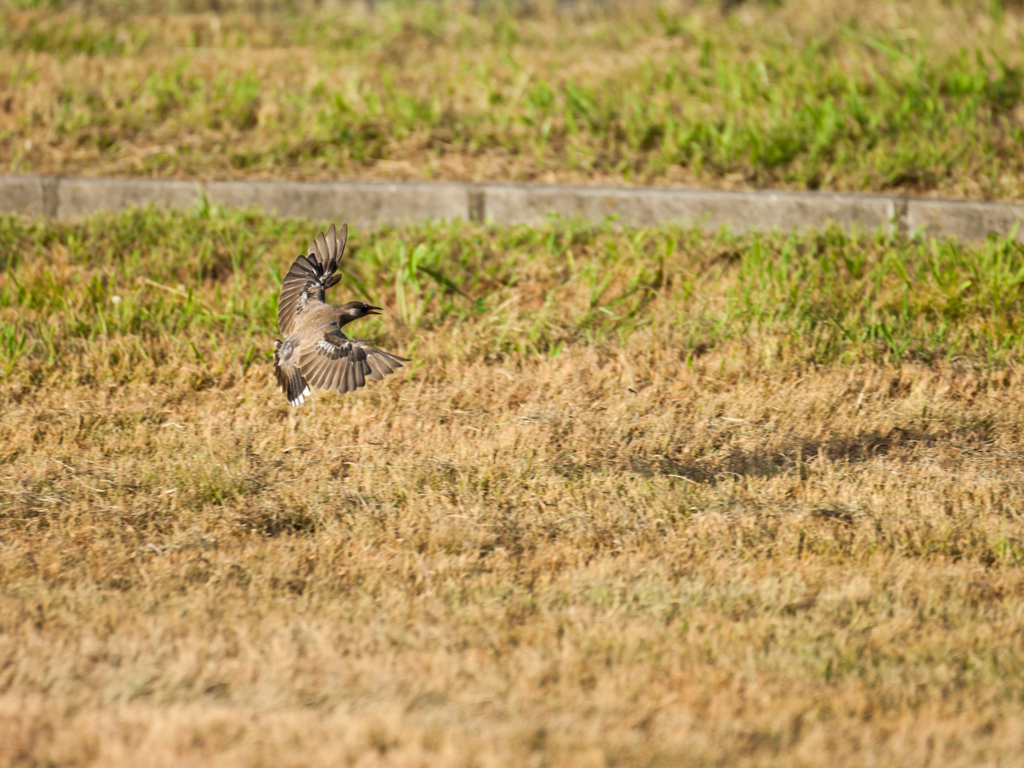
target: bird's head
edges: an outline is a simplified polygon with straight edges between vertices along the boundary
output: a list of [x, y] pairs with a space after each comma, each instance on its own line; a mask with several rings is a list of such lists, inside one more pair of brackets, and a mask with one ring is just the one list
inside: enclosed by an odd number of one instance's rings
[[341, 306], [342, 315], [348, 321], [364, 317], [370, 315], [381, 314], [381, 308], [369, 305], [362, 302], [352, 301]]

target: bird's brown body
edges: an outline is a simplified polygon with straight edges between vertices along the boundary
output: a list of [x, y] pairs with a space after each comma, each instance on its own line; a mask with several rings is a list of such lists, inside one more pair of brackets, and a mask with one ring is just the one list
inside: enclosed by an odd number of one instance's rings
[[274, 358], [277, 381], [293, 406], [301, 405], [310, 393], [309, 385], [345, 393], [364, 386], [367, 378], [379, 380], [409, 360], [372, 347], [368, 341], [348, 338], [340, 329], [348, 323], [363, 316], [379, 313], [380, 308], [355, 301], [339, 306], [325, 304], [325, 291], [336, 284], [341, 276], [335, 273], [347, 241], [347, 224], [337, 234], [332, 223], [326, 236], [321, 231], [310, 247], [308, 256], [298, 256], [282, 283], [278, 312], [279, 330], [286, 339], [277, 341]]

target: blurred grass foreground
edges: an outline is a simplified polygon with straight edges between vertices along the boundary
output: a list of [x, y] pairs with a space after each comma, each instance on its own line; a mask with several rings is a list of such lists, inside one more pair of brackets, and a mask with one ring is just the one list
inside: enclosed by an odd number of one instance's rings
[[309, 3], [234, 2], [162, 4], [113, 0], [73, 2], [6, 2], [0, 12], [0, 169], [7, 172], [118, 174], [187, 178], [396, 179], [523, 180], [910, 192], [982, 199], [1022, 198], [1024, 30], [1020, 6], [979, 0], [724, 2], [665, 3], [439, 2]]

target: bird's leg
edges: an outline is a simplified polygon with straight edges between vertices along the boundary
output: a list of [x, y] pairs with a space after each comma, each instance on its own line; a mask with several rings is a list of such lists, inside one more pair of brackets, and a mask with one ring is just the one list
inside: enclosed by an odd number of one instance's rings
[[315, 418], [315, 397], [313, 393], [312, 388], [310, 388], [310, 398], [312, 409], [311, 418]]

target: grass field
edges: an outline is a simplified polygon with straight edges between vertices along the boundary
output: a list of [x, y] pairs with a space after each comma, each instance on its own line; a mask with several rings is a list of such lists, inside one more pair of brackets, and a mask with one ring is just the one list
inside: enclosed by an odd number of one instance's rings
[[975, 247], [834, 231], [800, 236], [711, 236], [670, 228], [635, 230], [557, 221], [535, 230], [457, 223], [352, 234], [347, 279], [334, 296], [368, 296], [388, 314], [359, 325], [359, 334], [416, 361], [381, 384], [291, 411], [272, 383], [270, 360], [279, 278], [315, 230], [308, 224], [204, 207], [182, 213], [138, 211], [65, 225], [0, 218], [0, 766], [338, 765], [1009, 766], [1024, 761], [1024, 524], [1024, 396], [1021, 389], [1024, 250], [996, 238]]
[[1020, 4], [989, 1], [790, 0], [785, 2], [575, 5], [478, 3], [478, 14], [459, 3], [387, 3], [303, 7], [302, 13], [246, 11], [283, 3], [214, 3], [224, 14], [144, 14], [153, 4], [95, 0], [89, 3], [10, 2], [0, 12], [0, 171], [224, 178], [388, 178], [483, 179], [899, 191], [973, 198], [1024, 198], [1024, 29]]

